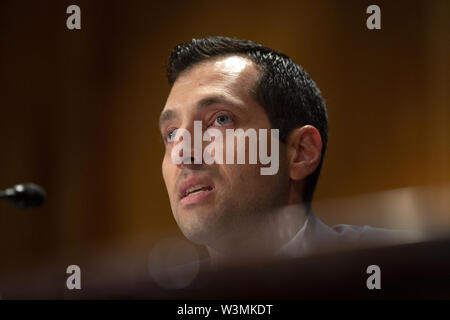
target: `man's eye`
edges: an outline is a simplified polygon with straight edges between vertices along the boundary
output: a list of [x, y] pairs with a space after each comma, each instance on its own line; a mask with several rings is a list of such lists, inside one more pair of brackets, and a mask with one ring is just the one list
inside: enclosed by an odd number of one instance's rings
[[216, 125], [222, 126], [228, 124], [231, 120], [229, 116], [225, 115], [220, 115], [216, 118], [215, 122], [215, 126]]
[[173, 129], [175, 130], [171, 130], [167, 133], [166, 140], [167, 138], [167, 142], [173, 142], [175, 138], [177, 129]]

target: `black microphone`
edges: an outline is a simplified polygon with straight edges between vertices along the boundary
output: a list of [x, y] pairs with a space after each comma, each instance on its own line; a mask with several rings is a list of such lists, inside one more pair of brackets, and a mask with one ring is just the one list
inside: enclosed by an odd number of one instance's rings
[[30, 183], [24, 184], [18, 184], [13, 187], [0, 192], [0, 198], [5, 199], [19, 208], [24, 209], [30, 209], [39, 207], [43, 203], [45, 199], [45, 192], [43, 188], [37, 185]]

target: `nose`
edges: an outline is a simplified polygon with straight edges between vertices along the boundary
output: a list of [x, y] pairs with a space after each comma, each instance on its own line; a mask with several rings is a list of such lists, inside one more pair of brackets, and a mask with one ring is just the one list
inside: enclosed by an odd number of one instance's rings
[[189, 168], [193, 169], [201, 167], [203, 164], [203, 160], [202, 156], [203, 148], [202, 131], [201, 122], [195, 120], [193, 125], [186, 126], [177, 130], [175, 141], [176, 150], [178, 159], [182, 159], [182, 161], [177, 161], [177, 166], [181, 168]]
[[200, 161], [196, 161], [197, 158], [192, 154], [193, 155], [188, 155], [184, 157], [183, 156], [183, 160], [180, 164], [176, 165], [181, 169], [186, 168], [193, 170], [202, 168], [204, 164], [202, 162], [200, 158]]

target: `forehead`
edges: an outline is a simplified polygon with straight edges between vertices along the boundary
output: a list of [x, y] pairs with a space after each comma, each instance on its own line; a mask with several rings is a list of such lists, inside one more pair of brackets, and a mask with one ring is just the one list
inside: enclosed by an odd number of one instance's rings
[[207, 95], [215, 95], [228, 96], [234, 99], [245, 100], [251, 98], [259, 73], [258, 68], [254, 62], [247, 58], [235, 55], [231, 55], [214, 59], [199, 63], [184, 71], [175, 82], [171, 90], [164, 109], [178, 109], [181, 104], [184, 108], [190, 104], [195, 104], [198, 100]]

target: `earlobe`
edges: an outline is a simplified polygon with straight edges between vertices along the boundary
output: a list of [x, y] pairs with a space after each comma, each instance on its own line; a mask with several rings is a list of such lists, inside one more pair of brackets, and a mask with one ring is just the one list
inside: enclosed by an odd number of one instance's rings
[[322, 147], [322, 142], [320, 134], [316, 128], [310, 125], [307, 125], [300, 128], [293, 129], [286, 140], [287, 150], [287, 158], [289, 162], [289, 175], [292, 180], [300, 180], [314, 172], [320, 162]]

